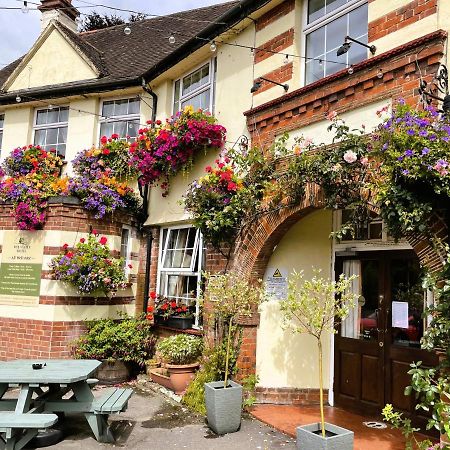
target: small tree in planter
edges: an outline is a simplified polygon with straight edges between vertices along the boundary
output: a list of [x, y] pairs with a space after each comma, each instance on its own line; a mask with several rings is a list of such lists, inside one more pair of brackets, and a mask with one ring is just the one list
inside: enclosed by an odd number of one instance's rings
[[207, 275], [208, 283], [204, 295], [205, 299], [212, 303], [213, 312], [216, 319], [226, 330], [226, 348], [224, 381], [205, 383], [205, 398], [208, 424], [212, 430], [218, 434], [223, 434], [235, 432], [239, 429], [241, 421], [242, 401], [242, 386], [229, 379], [230, 358], [232, 351], [232, 342], [233, 330], [237, 325], [237, 319], [241, 316], [250, 316], [255, 313], [264, 295], [261, 287], [253, 286], [236, 274], [232, 273], [221, 275]]
[[319, 276], [320, 271], [314, 270], [314, 276], [309, 280], [305, 280], [302, 272], [295, 272], [290, 276], [287, 299], [280, 302], [280, 308], [283, 318], [284, 327], [291, 330], [295, 333], [301, 333], [308, 334], [316, 339], [318, 348], [320, 407], [321, 423], [308, 425], [297, 428], [297, 441], [300, 448], [316, 448], [325, 449], [329, 448], [326, 441], [330, 440], [344, 439], [342, 445], [331, 448], [348, 449], [353, 449], [353, 432], [325, 423], [324, 412], [323, 379], [323, 359], [322, 336], [326, 334], [336, 332], [336, 325], [348, 315], [350, 306], [356, 302], [358, 295], [351, 292], [349, 288], [356, 275], [346, 278], [342, 273], [337, 281], [330, 281]]

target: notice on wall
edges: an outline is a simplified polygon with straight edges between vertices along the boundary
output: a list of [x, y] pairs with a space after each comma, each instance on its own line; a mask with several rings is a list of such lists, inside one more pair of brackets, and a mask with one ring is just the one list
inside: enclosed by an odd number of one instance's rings
[[266, 291], [269, 298], [273, 300], [282, 300], [286, 299], [287, 295], [288, 283], [288, 274], [286, 269], [279, 267], [269, 267], [266, 271], [265, 281]]
[[32, 231], [6, 230], [4, 235], [0, 268], [0, 304], [12, 305], [31, 306], [39, 304], [39, 300], [44, 244], [44, 232], [40, 231]]
[[409, 326], [409, 322], [408, 303], [404, 302], [392, 301], [392, 327], [396, 328], [400, 328], [407, 329]]

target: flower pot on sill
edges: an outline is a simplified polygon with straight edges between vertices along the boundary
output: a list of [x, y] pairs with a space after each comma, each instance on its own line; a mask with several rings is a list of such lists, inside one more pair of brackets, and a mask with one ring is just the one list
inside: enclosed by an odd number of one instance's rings
[[322, 438], [321, 426], [320, 422], [297, 427], [297, 450], [353, 450], [354, 434], [352, 431], [346, 429], [329, 423], [325, 423], [326, 437]]
[[208, 426], [217, 434], [221, 435], [238, 431], [241, 424], [243, 390], [242, 386], [230, 380], [226, 389], [223, 381], [205, 383], [205, 401], [206, 405]]
[[193, 317], [192, 317], [170, 316], [167, 320], [165, 324], [166, 326], [183, 330], [187, 329], [191, 329], [193, 324]]
[[194, 375], [199, 366], [198, 362], [190, 364], [180, 365], [166, 364], [166, 368], [168, 372], [172, 388], [176, 394], [180, 394], [185, 391], [187, 387], [194, 377]]

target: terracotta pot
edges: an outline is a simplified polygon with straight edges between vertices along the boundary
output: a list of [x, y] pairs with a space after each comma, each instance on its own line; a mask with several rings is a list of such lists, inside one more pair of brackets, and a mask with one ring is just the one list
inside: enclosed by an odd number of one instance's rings
[[155, 368], [150, 370], [150, 376], [152, 381], [168, 389], [172, 390], [172, 384], [169, 377], [166, 369], [164, 368]]
[[185, 365], [177, 365], [167, 364], [166, 367], [168, 371], [172, 387], [176, 394], [181, 394], [187, 387], [193, 378], [195, 373], [199, 366], [198, 362], [194, 363]]

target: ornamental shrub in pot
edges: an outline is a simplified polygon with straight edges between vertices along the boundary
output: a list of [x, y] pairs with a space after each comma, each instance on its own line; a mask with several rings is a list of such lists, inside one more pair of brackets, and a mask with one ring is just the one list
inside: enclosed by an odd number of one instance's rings
[[157, 352], [164, 362], [169, 375], [172, 387], [176, 394], [181, 394], [187, 387], [199, 366], [199, 359], [203, 350], [203, 339], [199, 337], [185, 334], [178, 334], [163, 339], [157, 343]]
[[280, 301], [280, 310], [282, 314], [284, 328], [290, 330], [295, 334], [303, 333], [315, 337], [318, 348], [318, 362], [321, 422], [297, 427], [297, 448], [303, 450], [349, 450], [353, 449], [354, 432], [325, 422], [324, 413], [323, 374], [323, 360], [322, 337], [327, 334], [336, 332], [336, 325], [348, 316], [350, 307], [356, 302], [358, 295], [352, 292], [351, 285], [356, 276], [354, 275], [346, 278], [342, 273], [337, 281], [321, 278], [319, 270], [314, 270], [314, 276], [309, 280], [305, 280], [302, 272], [298, 273], [294, 271], [289, 278], [287, 299]]
[[264, 294], [261, 287], [251, 285], [239, 275], [230, 272], [222, 275], [206, 275], [208, 282], [204, 294], [205, 300], [211, 303], [217, 325], [225, 330], [225, 363], [224, 380], [213, 381], [205, 384], [205, 399], [208, 425], [216, 433], [221, 435], [238, 431], [240, 427], [243, 398], [243, 389], [241, 385], [229, 379], [230, 369], [230, 360], [233, 354], [233, 339], [239, 316], [250, 316], [256, 313], [261, 300]]

